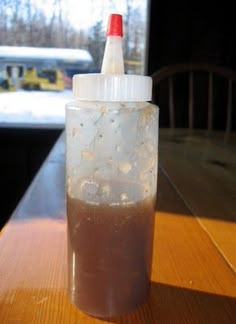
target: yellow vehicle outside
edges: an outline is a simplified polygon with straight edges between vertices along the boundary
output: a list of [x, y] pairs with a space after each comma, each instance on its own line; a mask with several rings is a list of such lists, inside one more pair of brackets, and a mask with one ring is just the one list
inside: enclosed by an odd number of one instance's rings
[[16, 89], [15, 88], [9, 79], [10, 78], [1, 78], [0, 76], [0, 92], [1, 92], [15, 91]]
[[25, 73], [24, 78], [22, 82], [22, 88], [28, 90], [49, 90], [60, 91], [64, 90], [65, 84], [64, 86], [64, 82], [63, 73], [58, 69], [49, 69], [43, 70], [39, 72], [34, 68], [28, 68]]

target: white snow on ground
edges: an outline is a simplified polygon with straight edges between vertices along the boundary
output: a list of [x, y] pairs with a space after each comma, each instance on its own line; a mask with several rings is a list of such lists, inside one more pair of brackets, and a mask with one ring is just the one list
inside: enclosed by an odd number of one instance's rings
[[49, 128], [63, 128], [65, 123], [65, 104], [74, 100], [73, 99], [72, 93], [69, 89], [61, 92], [45, 91], [21, 91], [0, 93], [0, 127], [27, 127], [32, 128], [36, 127]]
[[48, 59], [50, 58], [55, 60], [60, 59], [70, 61], [76, 60], [77, 61], [83, 61], [87, 62], [92, 63], [92, 56], [87, 50], [81, 49], [56, 48], [29, 47], [19, 46], [0, 46], [0, 56], [5, 56], [6, 54], [8, 58], [15, 58], [15, 57], [19, 58], [41, 59], [43, 58]]

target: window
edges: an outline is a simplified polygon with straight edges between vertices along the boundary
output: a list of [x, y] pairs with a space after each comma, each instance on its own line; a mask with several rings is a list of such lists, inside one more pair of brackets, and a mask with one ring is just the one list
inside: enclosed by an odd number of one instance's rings
[[[105, 32], [108, 17], [110, 13], [119, 13], [123, 15], [123, 24], [124, 32], [123, 47], [125, 66], [125, 72], [131, 74], [145, 74], [146, 45], [148, 0], [108, 0], [104, 1], [90, 0], [2, 0], [0, 4], [0, 74], [1, 78], [0, 89], [1, 102], [0, 107], [0, 126], [13, 111], [19, 113], [21, 109], [25, 111], [31, 108], [31, 117], [46, 115], [56, 122], [56, 117], [60, 116], [61, 126], [63, 125], [63, 111], [65, 103], [71, 95], [71, 77], [77, 73], [88, 73], [100, 71], [106, 39]], [[45, 90], [50, 98], [48, 105], [54, 96], [58, 108], [60, 97], [61, 109], [46, 108]], [[34, 105], [30, 104], [30, 96], [34, 101]], [[17, 101], [17, 107], [9, 107], [15, 104]], [[18, 121], [24, 119], [18, 116]], [[32, 114], [32, 108], [36, 111]], [[20, 93], [20, 97], [15, 93]], [[43, 119], [39, 122], [43, 123]]]

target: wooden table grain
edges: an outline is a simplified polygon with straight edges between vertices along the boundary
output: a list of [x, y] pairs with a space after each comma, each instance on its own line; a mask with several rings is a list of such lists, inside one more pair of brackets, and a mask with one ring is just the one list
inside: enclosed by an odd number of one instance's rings
[[[220, 133], [207, 137], [204, 132], [188, 132], [184, 130], [160, 130], [159, 157], [160, 161], [155, 229], [151, 294], [147, 303], [128, 315], [111, 321], [117, 323], [154, 323], [173, 324], [177, 323], [222, 324], [236, 323], [236, 150], [233, 144], [224, 142]], [[58, 141], [29, 188], [8, 223], [0, 232], [0, 323], [24, 323], [49, 324], [60, 323], [109, 323], [84, 314], [69, 302], [66, 290], [66, 231], [64, 185], [64, 140], [63, 135]]]

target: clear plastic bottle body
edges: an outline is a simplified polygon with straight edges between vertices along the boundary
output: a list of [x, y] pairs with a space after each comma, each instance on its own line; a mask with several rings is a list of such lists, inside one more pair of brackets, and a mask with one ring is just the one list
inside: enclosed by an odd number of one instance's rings
[[94, 316], [103, 317], [111, 317], [124, 314], [146, 301], [149, 293], [154, 223], [155, 201], [157, 185], [158, 115], [158, 108], [146, 102], [112, 102], [76, 101], [67, 105], [66, 112], [66, 183], [68, 235], [69, 293], [72, 301], [82, 310]]

